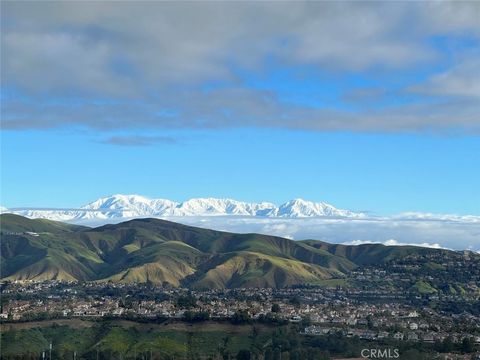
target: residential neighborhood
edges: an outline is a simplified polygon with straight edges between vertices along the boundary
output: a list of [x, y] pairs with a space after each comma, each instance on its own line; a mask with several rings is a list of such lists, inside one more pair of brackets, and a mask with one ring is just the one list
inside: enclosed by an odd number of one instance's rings
[[[463, 312], [458, 314], [442, 312], [427, 305], [415, 305], [416, 298], [409, 300], [406, 295], [390, 295], [383, 291], [352, 291], [341, 288], [302, 288], [272, 289], [264, 288], [198, 291], [179, 288], [164, 288], [152, 286], [114, 283], [73, 283], [52, 281], [4, 284], [2, 292], [9, 300], [2, 304], [0, 317], [3, 323], [53, 319], [66, 319], [123, 318], [150, 321], [169, 319], [184, 320], [224, 320], [233, 319], [239, 314], [252, 321], [280, 323], [304, 323], [303, 335], [340, 334], [347, 337], [357, 336], [362, 339], [373, 340], [387, 338], [403, 341], [434, 343], [448, 339], [455, 343], [468, 339], [475, 344], [480, 344], [480, 315]], [[376, 297], [377, 301], [365, 300], [368, 294], [369, 299]]]

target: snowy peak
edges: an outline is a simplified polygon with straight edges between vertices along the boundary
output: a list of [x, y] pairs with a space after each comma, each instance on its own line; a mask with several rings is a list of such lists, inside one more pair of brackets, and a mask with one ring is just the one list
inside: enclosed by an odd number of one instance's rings
[[291, 217], [295, 218], [300, 217], [322, 217], [326, 216], [339, 217], [357, 217], [363, 215], [363, 214], [351, 212], [352, 211], [338, 209], [329, 204], [322, 202], [314, 202], [308, 201], [301, 199], [294, 199], [283, 204], [278, 208], [277, 217]]
[[101, 198], [82, 207], [82, 209], [117, 213], [118, 217], [129, 217], [151, 215], [155, 215], [160, 212], [178, 205], [177, 203], [169, 200], [161, 199], [154, 199], [152, 200], [139, 195], [127, 195], [118, 194], [107, 197]]
[[222, 215], [231, 212], [236, 213], [234, 212], [242, 211], [238, 209], [239, 205], [234, 200], [226, 199], [204, 198], [195, 198], [186, 201], [180, 204], [174, 211], [173, 215], [182, 216], [189, 216], [201, 214], [202, 215]]
[[118, 194], [98, 199], [95, 201], [86, 205], [82, 208], [91, 209], [98, 209], [102, 208], [107, 209], [115, 209], [136, 208], [144, 206], [150, 203], [151, 200], [139, 195], [127, 195]]
[[89, 219], [129, 218], [142, 217], [165, 217], [176, 216], [180, 217], [191, 216], [241, 216], [264, 217], [301, 218], [308, 217], [364, 217], [364, 214], [336, 208], [326, 203], [308, 201], [301, 199], [295, 199], [278, 206], [270, 202], [250, 203], [229, 199], [207, 198], [195, 198], [182, 202], [177, 202], [165, 199], [151, 199], [138, 195], [130, 195], [117, 194], [100, 198], [78, 209], [66, 210], [53, 210], [31, 209], [14, 211], [20, 215], [35, 218], [44, 218], [63, 221]]
[[242, 202], [231, 199], [201, 198], [194, 198], [179, 204], [172, 214], [178, 216], [213, 215], [232, 215], [255, 216], [260, 216], [262, 212], [266, 210], [270, 211], [275, 209], [275, 205], [270, 203], [250, 203]]

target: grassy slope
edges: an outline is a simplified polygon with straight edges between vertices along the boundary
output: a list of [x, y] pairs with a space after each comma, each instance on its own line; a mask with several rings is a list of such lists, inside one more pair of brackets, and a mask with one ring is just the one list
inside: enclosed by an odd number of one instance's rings
[[168, 283], [175, 286], [179, 286], [181, 280], [187, 276], [191, 275], [196, 271], [195, 266], [203, 256], [200, 251], [186, 244], [176, 241], [169, 241], [161, 243], [155, 244], [129, 252], [125, 259], [122, 263], [118, 264], [116, 269], [110, 269], [115, 274], [104, 278], [108, 280], [123, 282], [139, 282]]
[[246, 287], [283, 287], [289, 285], [314, 282], [318, 279], [323, 279], [331, 276], [331, 271], [317, 265], [305, 263], [299, 261], [252, 252], [236, 252], [227, 254], [218, 261], [218, 265], [214, 266], [210, 269], [199, 279], [194, 284], [195, 287], [203, 288]]
[[53, 233], [63, 232], [62, 233], [89, 229], [88, 227], [68, 224], [60, 222], [43, 219], [31, 219], [17, 215], [16, 214], [0, 214], [0, 231], [5, 232], [35, 232], [40, 233], [44, 232]]
[[252, 339], [253, 325], [238, 325], [207, 323], [197, 324], [180, 324], [178, 329], [172, 328], [172, 324], [168, 325], [147, 324], [147, 325], [133, 323], [123, 326], [118, 322], [107, 326], [97, 325], [75, 329], [67, 326], [55, 326], [6, 331], [2, 330], [0, 334], [2, 346], [2, 358], [36, 358], [48, 347], [51, 340], [54, 345], [52, 358], [67, 359], [73, 358], [73, 352], [77, 351], [77, 358], [95, 358], [98, 349], [100, 358], [121, 358], [146, 357], [150, 358], [150, 350], [154, 357], [169, 355], [178, 358], [195, 358], [194, 354], [200, 354], [205, 357], [212, 356], [220, 351], [230, 354], [232, 358], [241, 349], [249, 349], [253, 343], [265, 344], [275, 329], [256, 325], [256, 339]]
[[364, 265], [373, 264], [381, 262], [385, 262], [392, 259], [403, 257], [410, 254], [425, 254], [440, 251], [447, 251], [449, 250], [425, 248], [414, 246], [387, 246], [380, 244], [367, 244], [352, 246], [353, 245], [332, 244], [315, 240], [305, 240], [301, 242], [317, 249], [323, 250], [337, 256], [343, 257], [358, 265]]
[[[47, 280], [51, 279], [66, 280], [87, 280], [92, 278], [105, 264], [97, 252], [79, 239], [80, 234], [89, 228], [81, 227], [71, 227], [67, 224], [40, 220], [32, 220], [7, 214], [0, 217], [2, 224], [1, 258], [2, 262], [1, 273], [2, 277], [12, 280]], [[34, 231], [39, 235], [33, 235], [20, 232], [21, 228], [25, 231]], [[6, 229], [14, 229], [19, 235], [8, 234]]]

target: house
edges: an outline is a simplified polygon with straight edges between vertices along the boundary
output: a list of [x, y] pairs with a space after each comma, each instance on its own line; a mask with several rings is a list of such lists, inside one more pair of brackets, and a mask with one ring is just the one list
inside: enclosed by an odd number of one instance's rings
[[377, 339], [381, 339], [386, 338], [388, 337], [389, 333], [385, 331], [380, 331], [377, 335]]
[[289, 320], [290, 322], [294, 323], [298, 323], [303, 319], [300, 316], [296, 315], [292, 316]]
[[346, 324], [350, 326], [353, 326], [357, 324], [357, 319], [353, 318], [355, 317], [351, 317], [347, 319]]
[[410, 313], [406, 316], [410, 318], [415, 318], [419, 317], [419, 315], [417, 311], [415, 310], [410, 312], [408, 312]]
[[429, 326], [427, 323], [422, 323], [419, 325], [419, 329], [426, 330], [428, 330]]
[[360, 319], [357, 321], [357, 325], [367, 325], [368, 323], [369, 322], [365, 319]]
[[414, 332], [409, 332], [407, 335], [407, 340], [410, 341], [417, 341], [419, 340], [418, 335]]
[[422, 336], [422, 340], [425, 342], [429, 343], [433, 343], [435, 340], [435, 334], [431, 332], [427, 333]]
[[119, 316], [123, 314], [124, 313], [124, 309], [122, 308], [117, 308], [112, 311], [112, 315], [117, 316]]
[[362, 335], [361, 333], [360, 338], [364, 339], [371, 340], [375, 339], [376, 335], [376, 333], [372, 331], [367, 330], [367, 331], [362, 332]]

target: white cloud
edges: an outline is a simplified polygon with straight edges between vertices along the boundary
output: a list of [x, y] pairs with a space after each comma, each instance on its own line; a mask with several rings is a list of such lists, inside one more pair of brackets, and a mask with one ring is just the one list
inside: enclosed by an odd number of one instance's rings
[[480, 250], [480, 223], [468, 221], [451, 221], [443, 219], [429, 219], [415, 220], [399, 218], [337, 219], [320, 219], [316, 218], [294, 219], [281, 219], [277, 218], [269, 219], [225, 217], [206, 218], [174, 218], [166, 219], [191, 225], [242, 233], [253, 232], [289, 237], [295, 239], [315, 239], [335, 243], [342, 243], [356, 241], [360, 239], [367, 239], [371, 242], [387, 243], [391, 245], [404, 244], [409, 244], [421, 246], [435, 246], [454, 249], [467, 249]]
[[382, 244], [386, 246], [407, 246], [405, 245], [424, 247], [440, 249], [446, 249], [446, 248], [437, 243], [433, 244], [429, 243], [406, 243], [400, 242], [394, 239], [390, 239], [382, 242], [381, 241], [359, 240], [355, 240], [347, 242], [342, 243], [348, 245], [353, 245], [374, 244]]
[[[434, 105], [422, 103], [372, 112], [366, 111], [356, 113], [283, 104], [272, 91], [247, 89], [235, 69], [263, 74], [269, 65], [267, 60], [273, 58], [284, 67], [306, 66], [332, 73], [359, 72], [375, 68], [394, 70], [436, 63], [441, 54], [426, 41], [432, 36], [463, 36], [480, 37], [479, 2], [442, 2], [438, 3], [406, 2], [371, 3], [363, 2], [135, 2], [10, 2], [2, 2], [2, 86], [12, 87], [23, 94], [19, 99], [2, 98], [4, 129], [51, 128], [77, 125], [100, 130], [150, 128], [208, 128], [250, 126], [293, 128], [320, 131], [421, 131], [430, 130], [449, 131], [453, 128], [479, 133], [478, 102], [472, 101], [472, 95], [479, 98], [474, 73], [478, 68], [471, 54], [459, 64], [415, 87], [424, 94], [463, 97]], [[199, 91], [199, 84], [205, 81], [220, 82], [222, 87], [210, 92]], [[74, 99], [74, 107], [67, 100], [52, 104], [46, 101], [52, 95]], [[173, 109], [181, 115], [172, 117], [159, 115], [166, 109]], [[115, 102], [98, 103], [98, 97], [119, 100]]]
[[453, 222], [464, 223], [480, 223], [480, 216], [476, 215], [468, 215], [446, 214], [425, 213], [419, 212], [405, 212], [398, 215], [393, 215], [392, 219], [404, 220], [413, 221], [420, 221], [424, 220], [431, 221]]
[[[121, 58], [128, 69], [137, 71], [136, 91], [149, 81], [162, 85], [171, 81], [190, 82], [202, 79], [232, 79], [236, 76], [229, 69], [233, 65], [248, 69], [261, 67], [267, 56], [275, 56], [290, 64], [308, 64], [335, 69], [363, 69], [378, 64], [390, 67], [401, 67], [432, 58], [434, 54], [420, 43], [422, 38], [430, 33], [430, 29], [410, 28], [408, 33], [404, 31], [405, 24], [413, 14], [425, 20], [443, 9], [435, 8], [428, 12], [422, 11], [423, 5], [398, 3], [368, 5], [351, 2], [338, 3], [320, 2], [277, 3], [259, 2], [200, 3], [192, 2], [130, 2], [114, 3], [104, 2], [32, 3], [4, 2], [2, 6], [2, 26], [7, 82], [12, 75], [25, 86], [37, 88], [40, 75], [44, 87], [54, 89], [73, 77], [79, 88], [97, 89], [107, 84], [87, 81], [97, 78], [97, 73], [108, 74], [110, 79], [99, 77], [108, 83], [114, 93], [117, 80], [128, 78], [128, 72], [108, 70], [113, 59]], [[466, 26], [447, 19], [452, 31]], [[472, 22], [468, 29], [479, 27]]]
[[[285, 128], [318, 131], [347, 131], [351, 130], [369, 132], [417, 132], [426, 131], [449, 132], [456, 130], [463, 133], [480, 134], [480, 105], [477, 101], [459, 104], [449, 102], [432, 105], [418, 103], [355, 113], [329, 109], [304, 107], [282, 102], [275, 93], [270, 91], [236, 88], [227, 88], [206, 92], [190, 91], [168, 94], [158, 98], [149, 96], [140, 101], [113, 102], [99, 105], [94, 101], [81, 101], [73, 106], [67, 102], [50, 104], [42, 101], [29, 98], [20, 98], [7, 100], [2, 104], [4, 112], [2, 127], [6, 129], [27, 129], [31, 128], [44, 129], [77, 125], [103, 131], [123, 129], [127, 130], [203, 128], [209, 129], [239, 127]], [[179, 116], [159, 114], [160, 109], [179, 109]]]
[[479, 59], [480, 53], [476, 53], [477, 59], [470, 59], [460, 63], [452, 68], [438, 74], [434, 75], [425, 82], [411, 88], [412, 91], [428, 95], [437, 95], [452, 96], [470, 98], [478, 100], [480, 97], [480, 57]]

